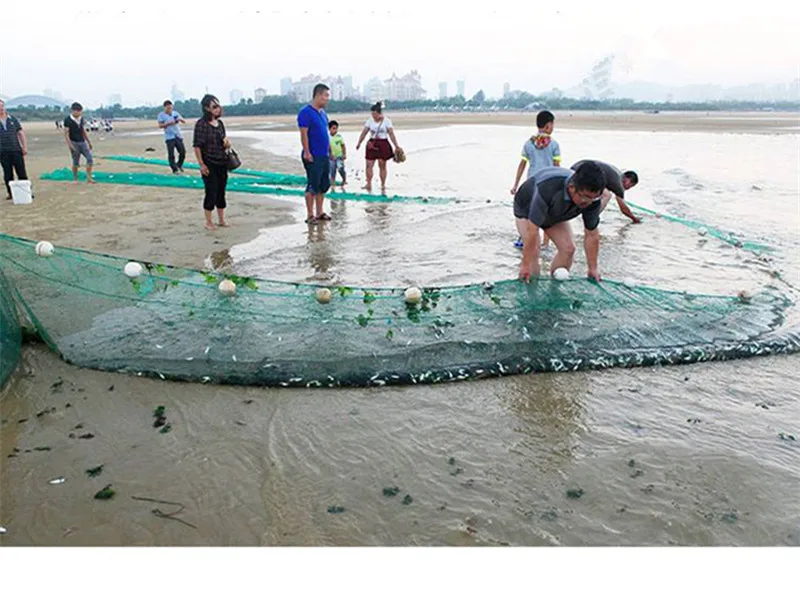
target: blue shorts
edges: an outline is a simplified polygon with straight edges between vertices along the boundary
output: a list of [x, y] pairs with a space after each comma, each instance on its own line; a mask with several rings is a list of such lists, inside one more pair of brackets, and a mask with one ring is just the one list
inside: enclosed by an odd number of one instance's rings
[[330, 172], [330, 160], [327, 156], [314, 156], [313, 162], [309, 162], [303, 157], [303, 163], [306, 171], [307, 179], [307, 184], [306, 191], [315, 194], [324, 194], [329, 190], [331, 185]]
[[72, 162], [74, 167], [78, 167], [80, 162], [80, 156], [82, 155], [85, 157], [87, 166], [93, 166], [93, 157], [87, 141], [77, 142], [73, 141], [71, 150]]

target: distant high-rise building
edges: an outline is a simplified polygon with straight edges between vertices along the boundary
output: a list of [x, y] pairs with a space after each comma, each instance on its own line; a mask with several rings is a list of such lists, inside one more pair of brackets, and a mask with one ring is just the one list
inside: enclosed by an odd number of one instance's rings
[[280, 91], [281, 95], [288, 95], [292, 93], [292, 79], [289, 77], [280, 80]]
[[267, 95], [267, 91], [263, 88], [260, 87], [255, 89], [254, 94], [254, 102], [257, 104], [263, 102], [264, 99]]
[[463, 80], [458, 80], [456, 84], [457, 84], [457, 95], [461, 96], [462, 97], [466, 97], [465, 81]]
[[107, 100], [108, 107], [109, 106], [117, 104], [121, 105], [122, 103], [122, 99], [121, 94], [117, 93], [114, 93], [110, 95], [109, 96]]
[[[331, 100], [340, 101], [349, 98], [354, 98], [358, 95], [356, 89], [353, 87], [352, 76], [331, 76], [325, 77], [315, 74], [309, 74], [294, 82], [289, 79], [282, 80], [282, 94], [293, 94], [299, 102], [310, 102], [313, 97], [313, 89], [317, 84], [322, 83], [329, 87]], [[291, 82], [290, 87], [287, 92], [283, 90], [284, 81]]]
[[185, 94], [178, 88], [177, 84], [173, 83], [170, 94], [172, 102], [177, 102], [185, 100]]
[[385, 90], [385, 98], [398, 101], [417, 100], [424, 99], [426, 92], [423, 88], [421, 82], [421, 77], [416, 69], [399, 78], [394, 74], [383, 83]]
[[503, 86], [503, 97], [506, 98], [510, 95], [511, 89], [510, 83], [506, 82]]
[[374, 103], [386, 99], [386, 90], [382, 81], [379, 78], [375, 77], [367, 81], [364, 87], [364, 97], [367, 98], [370, 103]]
[[233, 89], [230, 93], [230, 104], [235, 105], [240, 103], [244, 96], [242, 91], [238, 89]]
[[439, 82], [439, 98], [441, 99], [445, 99], [448, 97], [447, 86], [447, 82]]

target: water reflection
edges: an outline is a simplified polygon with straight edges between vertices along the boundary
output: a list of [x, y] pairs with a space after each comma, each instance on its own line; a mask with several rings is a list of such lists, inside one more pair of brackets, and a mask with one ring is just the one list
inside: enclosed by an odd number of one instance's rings
[[[589, 378], [586, 374], [576, 373], [568, 377], [546, 374], [534, 375], [506, 380], [503, 388], [497, 388], [497, 398], [517, 420], [514, 431], [524, 436], [513, 449], [541, 468], [548, 469], [561, 469], [574, 460], [581, 434], [587, 430], [588, 417], [585, 406], [585, 397], [588, 391]], [[541, 441], [548, 441], [545, 446]]]

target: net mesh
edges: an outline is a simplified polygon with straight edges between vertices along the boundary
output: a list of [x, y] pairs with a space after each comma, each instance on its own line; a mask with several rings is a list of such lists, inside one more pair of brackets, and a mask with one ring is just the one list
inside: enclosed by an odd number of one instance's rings
[[[202, 189], [204, 185], [201, 176], [194, 176], [137, 172], [94, 172], [92, 176], [95, 181], [102, 184], [112, 184], [136, 186], [147, 186], [192, 189]], [[335, 200], [381, 203], [398, 203], [429, 204], [434, 205], [458, 202], [452, 197], [390, 195], [331, 191], [326, 194], [326, 199]], [[252, 177], [230, 176], [225, 191], [268, 195], [280, 197], [305, 197], [305, 190], [270, 185], [275, 183], [268, 179], [259, 179]], [[41, 175], [42, 180], [61, 182], [71, 182], [73, 178], [72, 171], [66, 167]], [[82, 180], [86, 179], [85, 173], [81, 171], [78, 176]]]
[[[5, 274], [0, 301], [8, 301], [13, 290], [25, 314], [43, 339], [67, 361], [84, 367], [149, 375], [167, 379], [239, 384], [322, 387], [442, 382], [507, 374], [680, 363], [798, 351], [799, 336], [784, 326], [790, 299], [772, 286], [748, 299], [673, 292], [606, 281], [599, 285], [582, 279], [561, 282], [543, 278], [526, 285], [518, 281], [423, 289], [419, 303], [407, 303], [403, 288], [329, 287], [333, 298], [326, 305], [317, 301], [318, 286], [223, 275], [143, 262], [141, 276], [130, 278], [122, 271], [128, 259], [61, 247], [48, 257], [37, 256], [33, 241], [0, 234], [0, 267]], [[3, 367], [14, 364], [19, 349], [17, 332], [9, 333], [14, 344], [6, 347], [6, 315], [3, 310]], [[237, 285], [234, 295], [224, 295], [218, 287], [225, 278]]]
[[0, 264], [0, 388], [4, 385], [17, 365], [20, 356], [21, 342], [21, 330], [12, 293], [12, 286], [3, 273], [3, 266]]

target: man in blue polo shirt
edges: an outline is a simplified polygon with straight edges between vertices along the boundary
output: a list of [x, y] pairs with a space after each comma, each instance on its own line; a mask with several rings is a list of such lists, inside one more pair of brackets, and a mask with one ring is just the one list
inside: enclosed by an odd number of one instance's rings
[[[173, 104], [169, 99], [163, 102], [164, 111], [158, 115], [157, 119], [159, 127], [163, 129], [167, 148], [169, 164], [174, 174], [178, 174], [183, 173], [183, 165], [185, 160], [186, 152], [179, 124], [186, 122], [177, 111], [174, 110]], [[176, 164], [174, 151], [177, 149], [179, 157]]]
[[329, 87], [323, 84], [318, 84], [314, 87], [312, 102], [304, 107], [297, 116], [297, 121], [300, 132], [303, 150], [302, 159], [307, 175], [307, 184], [305, 196], [307, 209], [306, 223], [313, 224], [332, 219], [323, 210], [324, 194], [330, 189], [330, 174], [329, 151], [330, 141], [327, 115], [324, 109], [328, 104], [330, 96]]
[[537, 277], [540, 271], [539, 227], [543, 229], [556, 246], [557, 252], [551, 263], [551, 275], [558, 267], [570, 270], [576, 249], [569, 223], [571, 219], [582, 216], [584, 224], [584, 242], [589, 278], [599, 281], [600, 275], [598, 262], [599, 246], [599, 222], [602, 205], [601, 198], [606, 182], [603, 170], [594, 162], [589, 161], [582, 164], [574, 171], [558, 167], [542, 168], [524, 182], [515, 195], [514, 212], [518, 229], [523, 239], [523, 255], [520, 267], [520, 278], [527, 282], [532, 276]]

